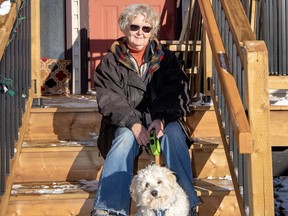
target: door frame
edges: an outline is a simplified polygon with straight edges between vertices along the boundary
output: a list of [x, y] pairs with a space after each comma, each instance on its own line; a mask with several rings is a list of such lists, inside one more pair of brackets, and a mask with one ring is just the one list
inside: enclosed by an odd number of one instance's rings
[[[75, 50], [73, 51], [72, 24], [72, 0], [65, 0], [66, 8], [66, 51], [65, 55], [67, 59], [71, 60], [71, 71], [72, 81], [70, 85], [70, 89], [76, 94], [86, 94], [89, 90], [89, 79], [88, 75], [90, 74], [88, 64], [89, 60], [88, 56], [89, 46], [89, 13], [86, 12], [89, 11], [89, 7], [88, 0], [79, 0], [80, 14], [80, 29], [78, 33], [79, 40], [80, 44], [80, 48], [78, 52], [77, 49], [75, 54]], [[74, 85], [72, 80], [75, 80], [73, 76], [73, 71], [75, 71], [75, 64], [73, 64], [73, 55], [80, 55], [80, 65], [76, 68], [80, 68], [80, 89], [72, 89]]]

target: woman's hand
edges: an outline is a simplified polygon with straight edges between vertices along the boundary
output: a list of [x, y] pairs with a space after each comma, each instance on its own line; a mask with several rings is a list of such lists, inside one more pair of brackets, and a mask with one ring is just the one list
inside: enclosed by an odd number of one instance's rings
[[131, 129], [133, 133], [135, 138], [137, 141], [139, 145], [143, 145], [145, 146], [149, 143], [149, 139], [150, 135], [146, 128], [141, 124], [139, 123], [137, 123], [133, 125]]
[[156, 134], [156, 135], [158, 139], [164, 135], [164, 126], [163, 122], [159, 119], [155, 119], [149, 126], [148, 129], [149, 135], [150, 133], [150, 131], [154, 128], [155, 128]]

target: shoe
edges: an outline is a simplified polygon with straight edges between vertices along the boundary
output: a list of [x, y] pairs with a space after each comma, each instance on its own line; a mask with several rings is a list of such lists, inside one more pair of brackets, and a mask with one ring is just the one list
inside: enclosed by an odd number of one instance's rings
[[189, 216], [199, 216], [199, 215], [197, 211], [197, 206], [196, 206], [192, 208], [191, 207], [189, 214]]
[[100, 209], [96, 210], [93, 210], [90, 214], [90, 216], [109, 216], [109, 213], [108, 212], [104, 210], [98, 210]]
[[104, 210], [96, 209], [98, 210], [93, 210], [90, 214], [90, 216], [113, 216], [118, 214], [114, 213], [116, 214], [112, 213], [107, 212], [109, 211]]

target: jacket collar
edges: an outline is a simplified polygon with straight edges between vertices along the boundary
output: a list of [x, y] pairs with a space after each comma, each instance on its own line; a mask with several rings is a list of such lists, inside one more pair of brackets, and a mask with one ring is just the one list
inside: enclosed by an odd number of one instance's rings
[[[147, 74], [150, 74], [154, 72], [160, 67], [160, 63], [162, 60], [164, 56], [164, 51], [163, 53], [162, 48], [160, 42], [155, 38], [151, 38], [153, 39], [150, 39], [149, 43], [146, 48], [144, 56], [144, 61], [149, 63], [148, 68]], [[138, 68], [135, 68], [135, 66], [131, 60], [125, 37], [121, 37], [113, 43], [110, 50], [114, 55], [115, 56], [117, 61], [136, 72], [138, 72]]]

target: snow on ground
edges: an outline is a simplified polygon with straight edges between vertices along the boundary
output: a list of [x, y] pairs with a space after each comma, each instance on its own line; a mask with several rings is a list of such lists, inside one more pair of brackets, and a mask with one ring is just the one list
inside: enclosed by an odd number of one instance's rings
[[96, 108], [96, 110], [98, 106], [97, 105], [96, 96], [94, 95], [73, 95], [69, 96], [55, 96], [43, 97], [42, 99], [43, 107], [46, 108], [54, 107], [69, 108]]
[[281, 90], [270, 90], [269, 93], [270, 104], [275, 106], [288, 106], [288, 90], [283, 89]]
[[88, 181], [84, 179], [82, 179], [78, 181], [80, 184], [80, 188], [84, 190], [84, 191], [91, 192], [96, 192], [98, 188], [98, 180], [90, 180]]

